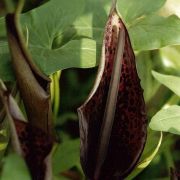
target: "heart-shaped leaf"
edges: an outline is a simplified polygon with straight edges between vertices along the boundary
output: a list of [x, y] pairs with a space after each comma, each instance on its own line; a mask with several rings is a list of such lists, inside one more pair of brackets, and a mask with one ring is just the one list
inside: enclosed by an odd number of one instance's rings
[[174, 15], [167, 17], [163, 17], [156, 15], [152, 15], [140, 19], [128, 28], [132, 42], [132, 44], [135, 50], [146, 50], [157, 49], [165, 46], [172, 45], [176, 45], [180, 44], [180, 18]]
[[[62, 41], [64, 40], [63, 33], [68, 26], [73, 23], [73, 22], [83, 9], [84, 5], [84, 0], [75, 0], [73, 3], [69, 1], [57, 0], [53, 0], [37, 8], [22, 15], [21, 16], [21, 24], [23, 29], [28, 32], [27, 35], [29, 49], [32, 55], [34, 61], [43, 72], [48, 75], [60, 70], [73, 67], [83, 68], [87, 68], [96, 66], [96, 42], [90, 39], [84, 39], [72, 41], [67, 40], [64, 44], [62, 43], [57, 43], [62, 36]], [[4, 20], [5, 19], [1, 18], [0, 23], [0, 28], [3, 28], [0, 32], [0, 52], [0, 70], [3, 69], [0, 72], [0, 78], [6, 81], [10, 81], [14, 80], [14, 74], [13, 76], [11, 65], [4, 27]]]
[[168, 107], [170, 108], [160, 110], [159, 112], [155, 114], [151, 120], [150, 124], [149, 125], [152, 130], [168, 132], [180, 135], [180, 106], [174, 105], [172, 106]]
[[158, 73], [159, 72], [152, 71], [152, 74], [154, 77], [155, 78], [161, 83], [167, 87], [171, 90], [177, 95], [180, 96], [180, 77], [170, 75], [166, 75]]
[[134, 22], [134, 20], [135, 20], [144, 16], [146, 16], [155, 12], [158, 10], [165, 4], [166, 0], [157, 0], [156, 3], [154, 3], [150, 0], [120, 0], [122, 1], [118, 1], [117, 5], [118, 5], [119, 10], [121, 13], [125, 22], [130, 25], [130, 24]]

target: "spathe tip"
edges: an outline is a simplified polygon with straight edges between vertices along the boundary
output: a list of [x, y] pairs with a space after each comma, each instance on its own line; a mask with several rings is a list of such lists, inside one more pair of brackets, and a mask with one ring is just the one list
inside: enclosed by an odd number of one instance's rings
[[118, 0], [112, 0], [111, 8], [110, 13], [110, 14], [116, 9], [117, 1]]

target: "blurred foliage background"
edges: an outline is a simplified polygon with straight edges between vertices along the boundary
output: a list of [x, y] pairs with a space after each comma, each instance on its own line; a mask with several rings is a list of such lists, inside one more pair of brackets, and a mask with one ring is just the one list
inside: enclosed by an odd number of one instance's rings
[[[84, 178], [79, 159], [79, 129], [77, 113], [77, 109], [86, 99], [92, 87], [96, 77], [97, 67], [87, 69], [71, 68], [63, 70], [57, 74], [51, 75], [53, 82], [53, 97], [52, 101], [54, 114], [54, 121], [59, 143], [57, 145], [53, 158], [53, 164], [54, 178], [55, 180], [76, 179], [82, 179]], [[144, 93], [149, 121], [161, 108], [170, 105], [175, 104], [180, 105], [180, 99], [171, 91], [163, 85], [158, 82], [152, 75], [152, 70], [165, 74], [169, 74], [177, 76], [180, 76], [180, 46], [169, 46], [159, 49], [155, 47], [153, 51], [146, 48], [139, 50], [135, 49], [138, 74], [141, 80], [141, 84], [144, 90]], [[139, 171], [135, 170], [129, 177], [129, 179], [152, 180], [162, 180], [169, 179], [169, 167], [175, 167], [180, 168], [180, 140], [179, 136], [168, 133], [163, 133], [163, 139], [157, 153], [148, 166]], [[158, 10], [157, 14], [166, 17], [172, 14], [175, 14], [180, 17], [180, 0], [167, 0], [163, 6]], [[160, 133], [149, 129], [148, 132], [148, 140], [142, 157], [147, 157], [151, 155], [160, 140]], [[26, 0], [24, 11], [24, 13], [46, 2], [41, 0]], [[73, 39], [73, 31], [66, 31], [65, 34], [67, 39]], [[63, 45], [64, 39], [56, 39], [55, 45], [59, 44]], [[93, 1], [92, 9], [88, 8], [89, 11], [94, 11], [93, 7], [97, 7], [95, 1]], [[82, 34], [74, 39], [80, 39], [80, 36], [85, 36]], [[105, 12], [102, 12], [102, 16], [106, 17]], [[105, 22], [101, 22], [102, 26], [106, 23]], [[0, 8], [4, 8], [2, 4]], [[108, 9], [107, 5], [104, 6]], [[3, 11], [1, 15], [3, 17]]]

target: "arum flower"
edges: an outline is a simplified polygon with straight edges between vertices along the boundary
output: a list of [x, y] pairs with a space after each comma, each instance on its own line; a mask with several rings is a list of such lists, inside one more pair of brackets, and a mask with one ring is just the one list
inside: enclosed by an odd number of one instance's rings
[[15, 11], [6, 15], [6, 23], [7, 35], [13, 67], [15, 74], [17, 82], [18, 89], [22, 98], [25, 108], [27, 116], [27, 119], [24, 117], [15, 101], [1, 80], [0, 85], [0, 96], [9, 120], [13, 148], [15, 151], [17, 153], [24, 158], [27, 164], [31, 174], [32, 179], [44, 180], [45, 179], [52, 179], [51, 166], [51, 152], [53, 144], [52, 129], [52, 117], [50, 95], [49, 84], [50, 86], [50, 79], [40, 72], [40, 71], [33, 62], [31, 56], [28, 51], [24, 38], [22, 34], [19, 22], [19, 16], [23, 5], [23, 1], [19, 1], [18, 5]]
[[12, 146], [15, 152], [25, 159], [26, 162], [30, 171], [32, 179], [44, 180], [45, 179], [50, 179], [52, 178], [51, 169], [51, 165], [50, 161], [51, 155], [50, 153], [52, 148], [53, 143], [53, 139], [46, 133], [32, 124], [28, 122], [27, 121], [20, 110], [16, 102], [1, 80], [0, 81], [0, 98], [5, 108], [6, 113], [10, 127], [11, 136], [11, 140]]
[[103, 180], [122, 179], [128, 175], [133, 169], [137, 163], [143, 150], [146, 141], [147, 121], [145, 110], [145, 105], [143, 95], [143, 91], [140, 84], [140, 80], [138, 76], [136, 68], [135, 57], [127, 30], [116, 9], [116, 0], [112, 6], [105, 29], [103, 42], [101, 59], [97, 76], [94, 86], [88, 98], [82, 106], [78, 108], [79, 121], [80, 125], [81, 153], [81, 162], [85, 175], [92, 180]]

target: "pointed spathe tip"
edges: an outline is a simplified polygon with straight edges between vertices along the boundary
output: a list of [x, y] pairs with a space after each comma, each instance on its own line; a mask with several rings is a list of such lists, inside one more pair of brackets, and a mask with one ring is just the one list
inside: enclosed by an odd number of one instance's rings
[[112, 0], [111, 11], [110, 9], [110, 14], [112, 14], [116, 8], [117, 0]]

